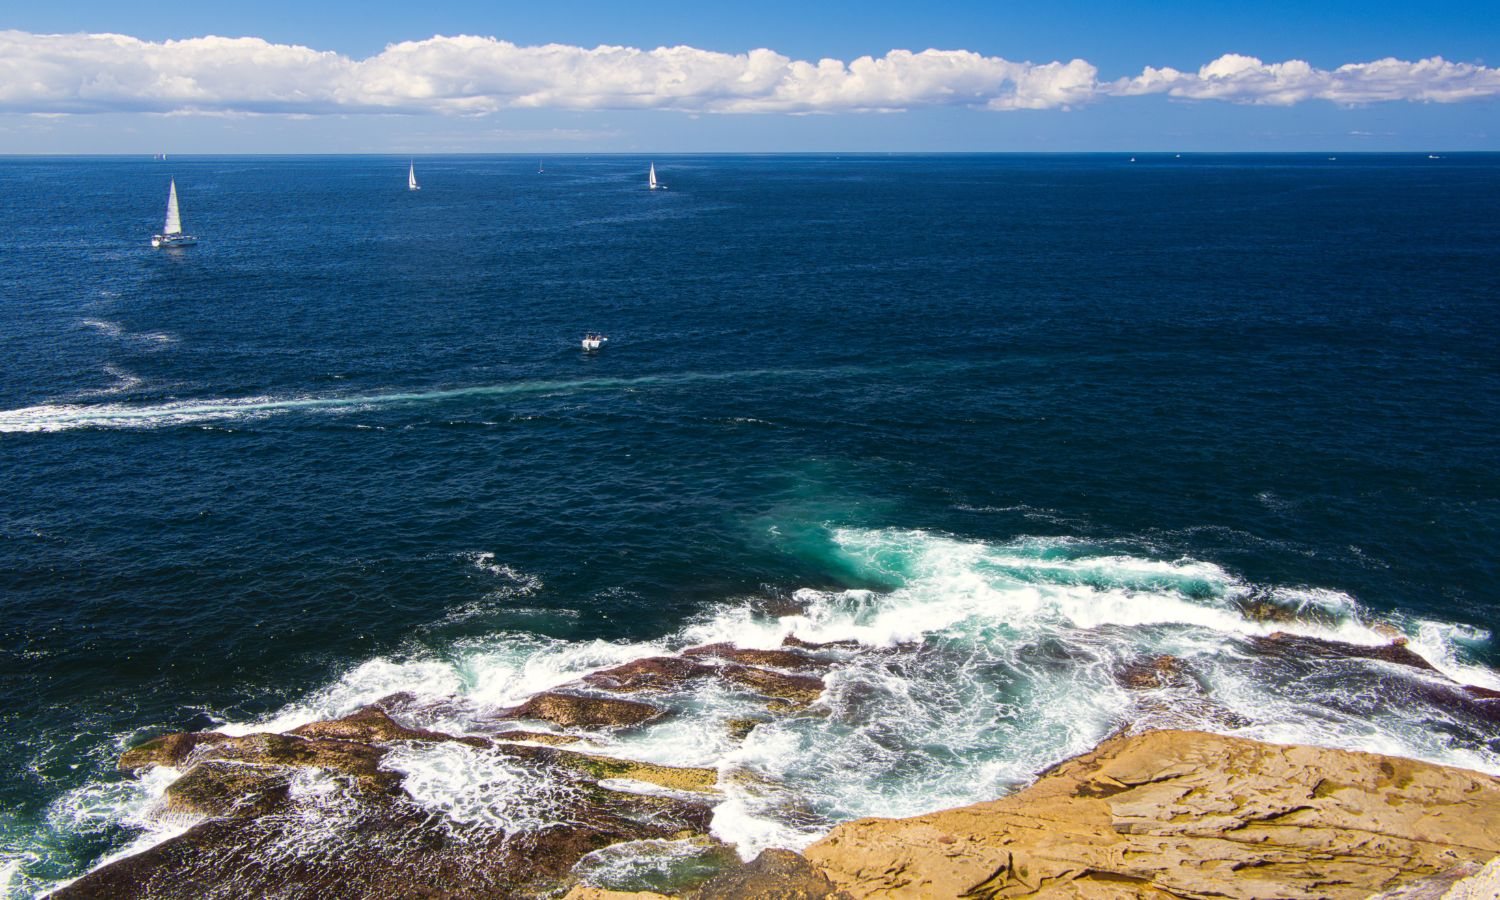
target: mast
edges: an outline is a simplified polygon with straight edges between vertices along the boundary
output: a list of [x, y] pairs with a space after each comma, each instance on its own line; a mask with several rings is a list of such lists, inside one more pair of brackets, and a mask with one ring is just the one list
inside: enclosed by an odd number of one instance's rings
[[182, 233], [178, 198], [175, 186], [175, 177], [171, 181], [163, 231], [163, 235], [173, 235]]

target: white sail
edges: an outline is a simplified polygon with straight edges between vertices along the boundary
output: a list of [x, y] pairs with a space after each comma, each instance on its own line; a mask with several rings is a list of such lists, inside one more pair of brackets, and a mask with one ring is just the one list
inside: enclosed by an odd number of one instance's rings
[[408, 190], [419, 190], [420, 188], [417, 182], [414, 171], [414, 162], [409, 164], [408, 183]]
[[174, 235], [182, 232], [177, 192], [175, 188], [175, 178], [171, 181], [163, 231], [163, 235]]
[[658, 186], [657, 178], [654, 166], [654, 162], [652, 162], [649, 171], [649, 189], [655, 190]]

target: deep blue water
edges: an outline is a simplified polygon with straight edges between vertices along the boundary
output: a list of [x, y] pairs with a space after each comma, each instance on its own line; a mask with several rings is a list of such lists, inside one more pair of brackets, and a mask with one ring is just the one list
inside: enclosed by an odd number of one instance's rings
[[[1443, 641], [1456, 666], [1494, 667], [1500, 561], [1500, 155], [1139, 156], [715, 156], [656, 159], [667, 192], [646, 192], [644, 157], [554, 157], [445, 157], [415, 160], [422, 191], [404, 191], [404, 157], [0, 159], [0, 663], [0, 852], [20, 861], [15, 886], [73, 875], [130, 839], [112, 759], [139, 735], [266, 717], [372, 659], [421, 659], [502, 634], [646, 642], [742, 598], [897, 584], [829, 547], [834, 532], [923, 534], [995, 548], [1033, 537], [1109, 558], [1203, 561], [1253, 589], [1315, 589], [1354, 600], [1361, 622], [1391, 617], [1410, 629], [1464, 625]], [[152, 251], [170, 175], [197, 248]], [[1451, 746], [1493, 760], [1500, 746], [1457, 728]], [[604, 353], [583, 356], [577, 338], [592, 328], [611, 336]]]

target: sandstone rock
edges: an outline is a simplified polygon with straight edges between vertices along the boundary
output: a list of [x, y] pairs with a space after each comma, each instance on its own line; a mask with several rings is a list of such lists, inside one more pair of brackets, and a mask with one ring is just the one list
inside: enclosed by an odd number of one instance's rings
[[666, 690], [678, 687], [692, 679], [714, 674], [714, 667], [687, 658], [662, 656], [636, 660], [613, 668], [599, 671], [584, 677], [583, 681], [593, 687], [610, 690], [628, 691], [651, 690]]
[[794, 669], [827, 669], [830, 663], [790, 650], [741, 648], [729, 643], [719, 643], [696, 647], [683, 651], [683, 656], [694, 658], [709, 658], [755, 666]]
[[561, 900], [669, 900], [667, 895], [646, 891], [637, 892], [627, 891], [616, 891], [588, 886], [581, 885], [573, 887]]
[[849, 898], [1161, 898], [1266, 898], [1355, 900], [1500, 854], [1500, 780], [1463, 770], [1364, 753], [1271, 744], [1195, 732], [1158, 731], [1108, 740], [1093, 751], [1053, 768], [1030, 787], [1008, 798], [904, 820], [869, 819], [841, 825], [805, 854]]
[[616, 698], [583, 696], [556, 692], [544, 692], [533, 697], [523, 704], [500, 714], [499, 718], [520, 718], [545, 720], [563, 727], [633, 726], [655, 720], [664, 714], [663, 710], [650, 704]]
[[292, 730], [290, 734], [311, 738], [324, 738], [367, 743], [409, 740], [426, 742], [455, 741], [481, 747], [489, 744], [483, 737], [456, 736], [430, 730], [408, 728], [397, 723], [380, 707], [371, 705], [343, 718], [311, 723]]
[[1305, 658], [1352, 658], [1378, 660], [1429, 671], [1438, 671], [1431, 663], [1407, 647], [1404, 642], [1394, 642], [1381, 646], [1368, 646], [1328, 640], [1283, 632], [1275, 632], [1268, 636], [1251, 638], [1252, 645], [1257, 651], [1268, 654]]

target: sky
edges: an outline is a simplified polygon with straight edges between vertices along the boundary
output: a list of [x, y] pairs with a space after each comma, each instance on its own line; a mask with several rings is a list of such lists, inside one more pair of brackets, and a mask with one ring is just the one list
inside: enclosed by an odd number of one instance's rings
[[1180, 2], [828, 2], [765, 0], [752, 4], [557, 2], [261, 2], [253, 4], [128, 4], [83, 0], [38, 5], [0, 0], [0, 153], [193, 153], [700, 152], [1500, 150], [1500, 10], [1495, 0], [1428, 3], [1330, 0], [1212, 4]]

